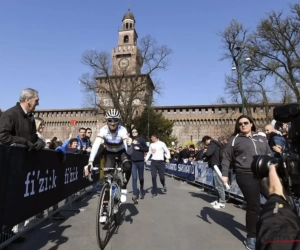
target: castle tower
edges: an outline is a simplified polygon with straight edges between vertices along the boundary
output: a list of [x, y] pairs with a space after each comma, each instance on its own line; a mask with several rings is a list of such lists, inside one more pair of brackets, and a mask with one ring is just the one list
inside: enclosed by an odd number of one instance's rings
[[137, 43], [138, 35], [135, 29], [135, 19], [133, 13], [128, 10], [124, 15], [122, 21], [122, 27], [119, 31], [118, 45], [112, 49], [112, 58], [113, 64], [112, 75], [122, 75], [120, 74], [129, 75], [135, 75], [141, 73], [142, 62], [139, 50], [138, 51]]

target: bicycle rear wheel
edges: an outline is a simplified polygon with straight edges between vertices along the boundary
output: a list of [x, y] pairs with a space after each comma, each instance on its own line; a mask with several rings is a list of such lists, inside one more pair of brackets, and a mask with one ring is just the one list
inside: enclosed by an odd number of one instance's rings
[[[109, 216], [110, 212], [109, 210], [108, 212], [110, 200], [110, 185], [107, 183], [105, 183], [102, 188], [99, 198], [96, 217], [96, 234], [98, 246], [103, 250], [108, 242], [111, 225], [111, 220]], [[106, 217], [107, 218], [103, 217], [106, 212]], [[105, 218], [105, 222], [102, 220]]]

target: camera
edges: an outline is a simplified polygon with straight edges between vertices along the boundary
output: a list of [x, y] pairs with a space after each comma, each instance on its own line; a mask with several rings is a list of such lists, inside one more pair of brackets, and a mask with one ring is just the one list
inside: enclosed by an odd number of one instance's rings
[[254, 157], [251, 167], [253, 174], [257, 177], [261, 179], [268, 177], [269, 173], [269, 168], [270, 164], [275, 164], [277, 173], [281, 180], [284, 188], [289, 196], [300, 198], [300, 104], [288, 104], [274, 108], [273, 112], [273, 116], [275, 120], [283, 123], [291, 123], [291, 128], [289, 132], [289, 141], [291, 145], [290, 149], [286, 153], [284, 150], [280, 159], [266, 155], [259, 155]]

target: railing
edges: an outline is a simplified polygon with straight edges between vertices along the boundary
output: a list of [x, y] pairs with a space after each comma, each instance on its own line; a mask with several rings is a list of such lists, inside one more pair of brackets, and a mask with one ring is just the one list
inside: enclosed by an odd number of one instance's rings
[[[214, 190], [213, 183], [213, 175], [212, 168], [209, 168], [207, 162], [195, 162], [192, 164], [186, 164], [182, 163], [179, 164], [175, 161], [170, 163], [166, 163], [165, 173], [170, 176], [174, 178], [174, 177], [185, 181], [191, 184], [193, 184], [205, 189]], [[226, 191], [225, 192], [229, 198], [234, 199], [240, 201], [244, 201], [244, 198], [240, 189], [239, 188], [237, 183], [235, 179], [235, 175], [231, 172], [230, 177], [229, 175], [230, 190]], [[260, 201], [263, 205], [266, 201], [265, 199], [261, 194]], [[145, 168], [150, 168], [151, 161], [147, 161]]]

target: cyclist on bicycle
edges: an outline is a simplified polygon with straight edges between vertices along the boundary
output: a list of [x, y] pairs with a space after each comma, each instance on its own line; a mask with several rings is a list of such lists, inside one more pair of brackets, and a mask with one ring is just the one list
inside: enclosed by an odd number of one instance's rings
[[89, 175], [91, 170], [93, 169], [93, 162], [96, 155], [100, 146], [103, 142], [106, 146], [107, 152], [105, 158], [105, 168], [110, 168], [115, 167], [116, 163], [116, 157], [122, 164], [122, 169], [125, 174], [126, 181], [124, 179], [122, 189], [127, 189], [127, 184], [130, 178], [131, 174], [131, 169], [132, 165], [131, 161], [128, 156], [132, 154], [132, 139], [128, 136], [127, 129], [119, 124], [121, 116], [119, 111], [115, 109], [111, 109], [106, 112], [105, 118], [108, 124], [101, 128], [93, 144], [89, 159], [89, 163], [85, 168], [85, 175]]

